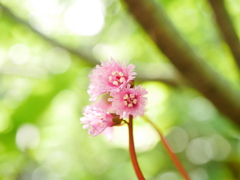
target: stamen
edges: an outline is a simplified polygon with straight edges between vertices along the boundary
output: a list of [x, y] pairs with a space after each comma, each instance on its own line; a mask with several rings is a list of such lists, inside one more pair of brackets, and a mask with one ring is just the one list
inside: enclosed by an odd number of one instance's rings
[[124, 77], [121, 77], [120, 80], [121, 84], [124, 80]]
[[116, 73], [117, 72], [112, 72], [112, 75], [115, 75]]
[[133, 102], [135, 104], [137, 104], [137, 99], [134, 99]]
[[128, 94], [124, 94], [126, 95], [122, 98], [124, 99], [128, 99]]
[[130, 93], [130, 97], [133, 98], [136, 96], [132, 94], [131, 95]]
[[121, 76], [124, 76], [122, 72], [117, 73]]
[[124, 101], [124, 105], [127, 106], [128, 102], [127, 104], [127, 101]]
[[112, 79], [112, 76], [109, 76], [109, 80], [111, 83]]
[[118, 82], [117, 81], [113, 81], [114, 86], [115, 85], [118, 85]]
[[133, 107], [133, 104], [128, 104], [128, 107]]

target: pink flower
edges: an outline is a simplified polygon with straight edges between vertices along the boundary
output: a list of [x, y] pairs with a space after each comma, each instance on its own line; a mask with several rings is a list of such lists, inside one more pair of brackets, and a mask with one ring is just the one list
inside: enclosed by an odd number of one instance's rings
[[92, 101], [96, 100], [96, 98], [100, 95], [104, 93], [115, 91], [118, 91], [125, 87], [129, 82], [135, 78], [134, 75], [138, 74], [134, 72], [133, 71], [135, 67], [135, 66], [131, 64], [127, 66], [125, 61], [122, 65], [120, 62], [116, 61], [112, 58], [106, 62], [101, 62], [101, 66], [97, 65], [95, 69], [93, 70], [92, 74], [89, 75], [91, 83], [90, 83], [88, 92], [91, 98], [89, 99]]
[[108, 94], [104, 94], [100, 96], [99, 96], [96, 101], [92, 102], [91, 105], [91, 106], [98, 107], [105, 110], [106, 112], [110, 112], [111, 114], [112, 110], [112, 106], [111, 102], [108, 101], [108, 98], [111, 96]]
[[81, 123], [86, 124], [82, 127], [85, 129], [89, 128], [88, 133], [91, 134], [93, 135], [91, 136], [96, 136], [104, 131], [106, 128], [110, 127], [114, 124], [112, 120], [113, 118], [113, 116], [102, 109], [98, 107], [91, 106], [87, 106], [84, 111], [84, 114], [83, 112], [84, 117], [80, 118]]
[[142, 97], [148, 93], [141, 85], [131, 89], [129, 84], [127, 87], [118, 92], [112, 92], [111, 94], [112, 98], [107, 99], [112, 102], [113, 109], [115, 110], [117, 115], [120, 115], [120, 118], [127, 118], [130, 116], [128, 115], [133, 115], [133, 117], [135, 117], [139, 115], [144, 115], [145, 109], [146, 99], [148, 98], [144, 97]]

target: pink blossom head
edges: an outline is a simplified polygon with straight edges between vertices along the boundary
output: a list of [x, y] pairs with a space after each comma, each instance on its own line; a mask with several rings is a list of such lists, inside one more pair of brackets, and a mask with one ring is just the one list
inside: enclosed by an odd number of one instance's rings
[[85, 129], [89, 128], [88, 133], [92, 135], [92, 136], [96, 136], [101, 133], [107, 128], [112, 126], [114, 124], [112, 120], [113, 118], [113, 116], [102, 109], [98, 107], [91, 106], [87, 106], [84, 111], [83, 115], [85, 116], [81, 118], [80, 119], [81, 123], [85, 124], [84, 125], [83, 128]]
[[118, 92], [112, 92], [111, 94], [112, 98], [109, 98], [109, 101], [112, 101], [112, 105], [114, 110], [115, 110], [117, 115], [120, 115], [120, 118], [128, 118], [130, 114], [131, 115], [134, 117], [138, 116], [139, 115], [144, 115], [145, 109], [146, 100], [147, 98], [143, 96], [147, 94], [147, 91], [140, 85], [134, 88], [130, 88], [130, 85], [127, 86], [127, 87]]
[[93, 70], [92, 74], [89, 75], [90, 79], [90, 83], [88, 92], [90, 96], [90, 100], [93, 101], [101, 94], [110, 92], [114, 91], [118, 91], [120, 90], [127, 85], [130, 81], [134, 79], [136, 74], [136, 73], [132, 71], [134, 70], [135, 66], [131, 64], [127, 66], [125, 61], [122, 65], [120, 62], [116, 61], [112, 58], [106, 62], [101, 62], [101, 66], [97, 65], [95, 69]]

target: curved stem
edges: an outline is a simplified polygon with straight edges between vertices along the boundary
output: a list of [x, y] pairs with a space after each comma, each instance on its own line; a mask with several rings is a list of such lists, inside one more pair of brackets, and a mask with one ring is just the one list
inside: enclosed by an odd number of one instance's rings
[[136, 174], [139, 180], [145, 180], [145, 179], [142, 173], [137, 160], [135, 149], [134, 143], [133, 132], [133, 117], [131, 114], [129, 117], [128, 129], [129, 127], [129, 147], [130, 155], [132, 163], [133, 166]]
[[157, 132], [160, 137], [162, 143], [168, 154], [173, 162], [180, 173], [186, 180], [190, 180], [190, 178], [178, 158], [171, 149], [167, 141], [164, 137], [161, 132], [150, 119], [146, 116], [144, 116], [144, 119], [153, 126], [153, 127]]

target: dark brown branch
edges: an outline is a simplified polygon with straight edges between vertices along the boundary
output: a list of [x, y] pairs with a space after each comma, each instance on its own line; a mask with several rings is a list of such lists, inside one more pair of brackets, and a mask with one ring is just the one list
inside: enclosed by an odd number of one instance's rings
[[217, 23], [221, 32], [221, 33], [229, 47], [232, 54], [238, 66], [239, 69], [240, 67], [240, 42], [236, 32], [234, 28], [234, 26], [228, 13], [225, 6], [224, 0], [209, 0], [211, 6], [213, 10], [215, 17]]
[[[33, 27], [26, 21], [22, 19], [16, 15], [8, 8], [2, 4], [0, 2], [0, 7], [5, 14], [6, 14], [19, 24], [23, 25], [29, 29], [34, 33], [38, 35], [38, 36], [54, 46], [56, 46], [62, 48], [66, 50], [70, 53], [76, 56], [82, 60], [87, 62], [89, 65], [94, 66], [98, 63], [100, 62], [95, 58], [94, 57], [91, 52], [82, 50], [78, 50], [70, 48], [63, 44], [62, 44], [56, 40], [53, 39], [47, 36], [39, 31]], [[166, 84], [173, 87], [178, 87], [184, 85], [186, 84], [182, 84], [179, 78], [173, 78], [169, 77], [168, 79], [167, 75], [165, 78], [159, 77], [152, 79], [146, 76], [142, 76], [139, 78], [138, 76], [137, 80], [142, 81], [158, 81]]]
[[182, 74], [192, 85], [194, 88], [200, 92], [214, 104], [217, 109], [228, 117], [236, 124], [240, 127], [240, 100], [239, 93], [234, 89], [218, 74], [211, 69], [201, 58], [196, 55], [190, 47], [183, 39], [168, 19], [166, 15], [159, 5], [153, 1], [149, 0], [124, 0], [128, 6], [129, 10], [135, 18], [150, 36], [159, 48]]

